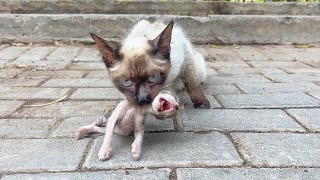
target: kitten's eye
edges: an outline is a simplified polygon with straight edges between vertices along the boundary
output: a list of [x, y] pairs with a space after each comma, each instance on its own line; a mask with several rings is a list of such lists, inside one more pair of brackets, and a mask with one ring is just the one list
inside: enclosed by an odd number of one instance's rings
[[119, 82], [123, 85], [123, 86], [128, 87], [132, 85], [132, 81], [130, 80], [123, 80]]
[[148, 77], [149, 82], [154, 83], [158, 82], [160, 79], [160, 75], [156, 74], [158, 75], [152, 75]]

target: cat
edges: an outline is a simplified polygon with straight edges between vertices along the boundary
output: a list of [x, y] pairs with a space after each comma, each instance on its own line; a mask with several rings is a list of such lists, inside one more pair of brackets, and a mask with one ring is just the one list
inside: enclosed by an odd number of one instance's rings
[[174, 25], [173, 20], [166, 26], [159, 22], [151, 23], [143, 19], [135, 25], [122, 43], [111, 41], [107, 41], [96, 35], [91, 33], [91, 35], [97, 46], [102, 56], [102, 58], [108, 70], [110, 80], [112, 81], [119, 91], [125, 95], [129, 103], [144, 106], [150, 105], [153, 100], [161, 90], [165, 89], [174, 93], [180, 89], [185, 88], [191, 99], [195, 108], [210, 108], [210, 104], [203, 92], [201, 84], [207, 77], [206, 65], [203, 56], [195, 51], [181, 28]]
[[[141, 147], [143, 139], [144, 131], [144, 123], [145, 115], [149, 113], [155, 115], [165, 117], [169, 117], [175, 113], [179, 106], [179, 102], [178, 97], [174, 96], [171, 92], [165, 91], [161, 91], [155, 98], [150, 106], [140, 106], [131, 104], [126, 100], [121, 101], [114, 110], [108, 119], [104, 116], [94, 123], [90, 125], [84, 126], [78, 129], [75, 134], [75, 139], [80, 139], [92, 133], [105, 134], [104, 142], [98, 154], [100, 160], [106, 160], [110, 158], [111, 152], [111, 146], [112, 136], [114, 132], [121, 135], [129, 135], [134, 131], [135, 139], [131, 146], [132, 148], [132, 153], [134, 160], [138, 160], [141, 155]], [[101, 126], [105, 125], [106, 123], [107, 125], [106, 129], [102, 128]]]

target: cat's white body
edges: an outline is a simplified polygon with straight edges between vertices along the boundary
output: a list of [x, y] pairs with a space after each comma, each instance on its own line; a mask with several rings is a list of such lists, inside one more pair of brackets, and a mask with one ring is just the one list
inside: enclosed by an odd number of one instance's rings
[[[179, 77], [180, 72], [182, 72], [184, 68], [187, 64], [194, 64], [199, 80], [203, 82], [207, 76], [205, 61], [202, 55], [197, 52], [193, 49], [192, 45], [181, 28], [175, 25], [172, 31], [171, 44], [170, 58], [171, 64], [171, 69], [166, 80], [165, 84], [171, 84], [175, 81], [176, 88], [180, 90], [182, 83]], [[137, 52], [146, 48], [148, 44], [147, 41], [154, 39], [161, 33], [166, 26], [160, 22], [156, 22], [152, 24], [146, 20], [142, 20], [135, 25], [129, 33], [129, 34], [125, 39], [122, 44], [123, 48], [123, 53], [128, 54], [132, 52]]]

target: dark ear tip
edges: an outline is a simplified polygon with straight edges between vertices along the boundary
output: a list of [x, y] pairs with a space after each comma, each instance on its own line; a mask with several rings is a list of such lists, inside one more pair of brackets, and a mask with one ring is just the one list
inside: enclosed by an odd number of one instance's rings
[[172, 26], [174, 25], [174, 21], [172, 21], [174, 20], [170, 21], [169, 25]]
[[90, 33], [90, 35], [93, 39], [99, 37], [93, 33]]

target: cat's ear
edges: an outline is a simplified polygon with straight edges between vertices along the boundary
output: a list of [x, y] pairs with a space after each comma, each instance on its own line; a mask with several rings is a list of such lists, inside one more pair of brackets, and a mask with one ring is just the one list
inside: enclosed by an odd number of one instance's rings
[[158, 55], [162, 58], [168, 60], [170, 60], [170, 55], [171, 47], [170, 47], [172, 31], [174, 26], [174, 22], [172, 20], [167, 26], [154, 40], [150, 41], [151, 45], [153, 49], [152, 53]]
[[113, 41], [107, 41], [96, 35], [92, 33], [90, 33], [90, 34], [92, 38], [95, 42], [99, 50], [102, 55], [102, 58], [106, 66], [109, 68], [117, 62], [120, 58], [119, 51], [121, 47], [121, 44], [117, 42]]

